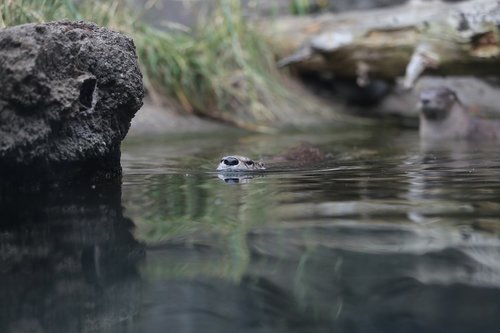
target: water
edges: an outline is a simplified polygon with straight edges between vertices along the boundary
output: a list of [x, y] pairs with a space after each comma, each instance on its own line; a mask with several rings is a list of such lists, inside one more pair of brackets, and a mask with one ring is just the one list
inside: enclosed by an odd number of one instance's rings
[[[271, 136], [231, 132], [195, 137], [175, 137], [127, 140], [122, 149], [123, 184], [87, 186], [8, 199], [0, 217], [4, 221], [0, 234], [0, 332], [422, 332], [499, 332], [500, 323], [500, 158], [497, 145], [444, 144], [431, 146], [419, 144], [417, 132], [378, 128], [346, 128], [320, 132]], [[226, 182], [213, 171], [222, 155], [233, 153], [266, 159], [306, 140], [324, 150], [331, 158], [317, 165], [293, 166]]]

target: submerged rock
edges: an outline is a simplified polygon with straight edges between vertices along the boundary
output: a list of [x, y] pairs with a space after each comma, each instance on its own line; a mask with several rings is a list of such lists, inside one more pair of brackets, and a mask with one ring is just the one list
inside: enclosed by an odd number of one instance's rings
[[21, 182], [31, 179], [46, 180], [89, 178], [93, 179], [116, 178], [121, 175], [120, 158], [120, 144], [126, 135], [135, 112], [141, 107], [144, 89], [133, 42], [131, 38], [90, 23], [65, 21], [43, 24], [27, 24], [0, 30], [0, 114], [0, 184], [7, 179], [16, 179]]

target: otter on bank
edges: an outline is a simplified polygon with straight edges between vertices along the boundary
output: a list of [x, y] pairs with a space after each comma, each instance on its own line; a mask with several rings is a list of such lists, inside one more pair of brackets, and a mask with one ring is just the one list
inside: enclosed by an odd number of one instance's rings
[[500, 139], [500, 122], [475, 118], [469, 113], [467, 109], [459, 99], [454, 91], [445, 87], [434, 87], [422, 91], [420, 95], [419, 107], [420, 111], [420, 137], [425, 140], [467, 139], [472, 140], [478, 139], [489, 140]]
[[[292, 148], [274, 157], [269, 160], [270, 163], [280, 163], [285, 166], [294, 165], [300, 166], [306, 164], [323, 161], [325, 158], [325, 154], [319, 149], [307, 143], [303, 143], [296, 147]], [[233, 172], [258, 171], [266, 170], [267, 168], [263, 162], [259, 161], [254, 161], [248, 157], [237, 155], [223, 156], [216, 170], [221, 171]]]

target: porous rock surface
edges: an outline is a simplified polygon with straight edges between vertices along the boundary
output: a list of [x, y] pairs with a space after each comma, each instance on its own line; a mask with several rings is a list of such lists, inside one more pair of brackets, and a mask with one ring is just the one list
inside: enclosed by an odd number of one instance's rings
[[120, 157], [120, 144], [126, 135], [135, 112], [141, 107], [144, 89], [132, 38], [91, 23], [62, 21], [43, 24], [28, 24], [7, 28], [0, 31], [0, 179], [33, 177], [45, 179], [95, 177], [115, 178], [121, 176]]

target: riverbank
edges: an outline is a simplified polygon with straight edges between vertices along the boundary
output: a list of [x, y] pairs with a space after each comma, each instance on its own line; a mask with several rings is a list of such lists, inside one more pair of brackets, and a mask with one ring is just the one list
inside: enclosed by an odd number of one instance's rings
[[234, 127], [230, 125], [221, 123], [218, 121], [201, 118], [195, 115], [183, 112], [173, 105], [159, 105], [154, 103], [150, 98], [146, 98], [142, 107], [132, 120], [128, 135], [128, 137], [137, 137], [169, 134], [214, 132], [218, 130], [225, 130]]

